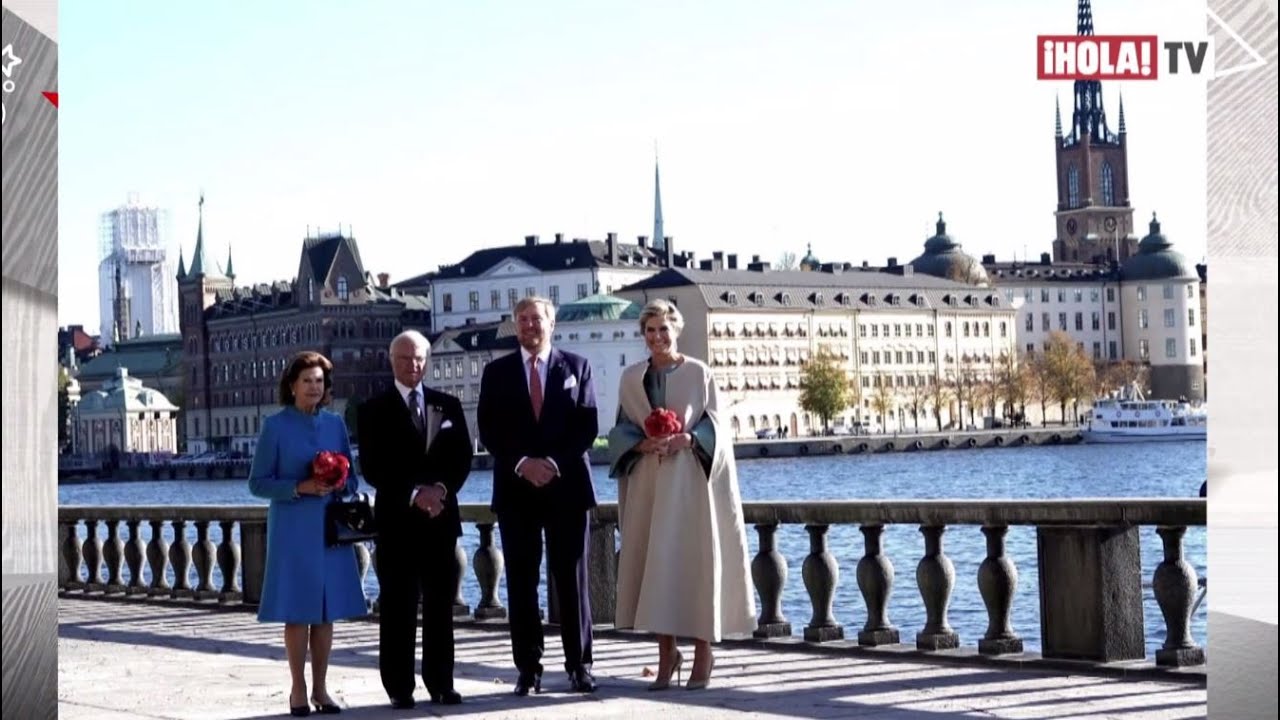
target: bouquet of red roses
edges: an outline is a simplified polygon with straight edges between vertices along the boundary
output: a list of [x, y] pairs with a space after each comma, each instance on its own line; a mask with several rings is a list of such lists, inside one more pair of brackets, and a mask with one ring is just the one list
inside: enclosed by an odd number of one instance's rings
[[335, 452], [323, 450], [317, 453], [311, 464], [312, 477], [321, 483], [336, 490], [340, 490], [344, 487], [351, 466], [345, 455]]
[[663, 437], [677, 434], [683, 430], [682, 420], [672, 411], [665, 408], [654, 408], [644, 422], [644, 430], [649, 437]]

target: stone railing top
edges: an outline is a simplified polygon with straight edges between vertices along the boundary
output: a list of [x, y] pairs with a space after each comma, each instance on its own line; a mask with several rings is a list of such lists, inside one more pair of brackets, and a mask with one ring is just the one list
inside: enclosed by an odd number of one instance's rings
[[[1097, 525], [1151, 525], [1202, 526], [1206, 524], [1206, 500], [1201, 498], [1100, 498], [1089, 499], [1012, 500], [998, 499], [964, 500], [881, 500], [754, 502], [744, 504], [745, 521], [751, 524], [851, 524], [874, 525], [904, 524], [919, 525]], [[59, 506], [59, 521], [66, 522], [87, 519], [131, 521], [183, 519], [189, 521], [266, 521], [266, 505], [136, 506], [82, 506]], [[495, 523], [496, 517], [486, 504], [471, 503], [459, 506], [463, 522]], [[616, 503], [605, 503], [595, 509], [595, 519], [600, 522], [618, 522]]]

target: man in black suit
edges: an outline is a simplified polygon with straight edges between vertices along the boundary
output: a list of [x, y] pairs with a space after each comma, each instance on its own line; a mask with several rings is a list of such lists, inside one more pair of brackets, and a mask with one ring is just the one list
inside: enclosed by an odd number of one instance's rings
[[497, 514], [506, 570], [513, 658], [519, 674], [514, 693], [521, 696], [540, 691], [544, 635], [537, 602], [543, 538], [545, 532], [549, 568], [557, 593], [561, 633], [570, 687], [575, 692], [595, 692], [596, 683], [592, 673], [592, 628], [588, 578], [589, 515], [596, 502], [588, 453], [599, 431], [591, 368], [584, 357], [550, 347], [555, 311], [551, 301], [534, 297], [521, 300], [514, 309], [520, 351], [489, 362], [484, 371], [477, 411], [479, 437], [494, 460], [492, 510]]
[[417, 608], [421, 597], [423, 653], [421, 674], [432, 702], [455, 705], [463, 700], [453, 687], [454, 648], [452, 606], [458, 578], [454, 547], [461, 532], [457, 495], [470, 472], [473, 452], [463, 412], [458, 398], [426, 387], [422, 380], [430, 352], [429, 341], [419, 333], [409, 330], [394, 338], [389, 349], [396, 385], [360, 405], [357, 417], [362, 475], [377, 490], [376, 515], [377, 524], [376, 569], [380, 587], [379, 665], [382, 683], [395, 709], [413, 708], [414, 673], [413, 668], [418, 623]]

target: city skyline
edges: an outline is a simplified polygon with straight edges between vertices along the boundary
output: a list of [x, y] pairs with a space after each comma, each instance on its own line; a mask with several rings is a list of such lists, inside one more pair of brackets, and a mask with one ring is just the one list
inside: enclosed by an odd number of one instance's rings
[[[330, 6], [275, 5], [243, 23], [227, 10], [148, 7], [145, 15], [90, 5], [65, 14], [60, 64], [60, 324], [92, 324], [98, 300], [79, 286], [99, 216], [134, 191], [172, 214], [171, 250], [192, 261], [199, 194], [205, 192], [205, 236], [209, 259], [224, 265], [229, 245], [241, 284], [290, 279], [306, 231], [352, 229], [370, 273], [389, 272], [393, 283], [458, 261], [479, 247], [520, 244], [524, 235], [633, 239], [653, 231], [655, 142], [661, 164], [664, 226], [679, 252], [723, 250], [774, 261], [785, 251], [850, 262], [908, 261], [920, 253], [940, 210], [964, 251], [1006, 260], [1049, 253], [1054, 234], [1054, 100], [1070, 114], [1070, 84], [1035, 81], [1034, 35], [1074, 31], [1075, 3], [1059, 0], [1030, 7], [995, 0], [958, 9], [947, 3], [859, 9], [828, 2], [783, 9], [711, 4], [693, 8], [558, 3], [536, 10], [496, 2], [463, 8], [368, 5], [365, 15], [346, 17]], [[1203, 83], [1169, 79], [1157, 83], [1103, 83], [1108, 119], [1114, 124], [1123, 90], [1136, 232], [1141, 237], [1154, 211], [1177, 249], [1197, 263], [1205, 256], [1205, 120]], [[1189, 38], [1204, 36], [1204, 8], [1196, 3], [1102, 0], [1092, 7], [1099, 34], [1146, 33]], [[394, 6], [394, 27], [371, 17]]]

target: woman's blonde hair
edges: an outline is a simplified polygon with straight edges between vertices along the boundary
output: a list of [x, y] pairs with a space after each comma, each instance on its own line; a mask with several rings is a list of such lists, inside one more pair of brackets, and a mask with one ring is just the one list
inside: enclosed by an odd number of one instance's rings
[[639, 324], [642, 334], [648, 321], [654, 318], [664, 318], [675, 331], [677, 335], [681, 333], [684, 325], [683, 317], [675, 304], [665, 299], [653, 299], [642, 309], [639, 320]]

